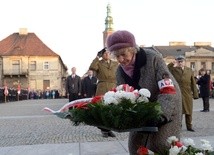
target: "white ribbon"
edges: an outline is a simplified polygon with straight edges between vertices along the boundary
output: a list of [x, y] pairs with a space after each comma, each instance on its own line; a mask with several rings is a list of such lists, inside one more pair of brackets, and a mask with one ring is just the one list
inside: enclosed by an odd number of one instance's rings
[[58, 110], [56, 111], [53, 110], [47, 107], [46, 107], [42, 110], [49, 112], [54, 113], [52, 114], [59, 113], [65, 112], [69, 110], [69, 108], [74, 107], [76, 105], [77, 105], [82, 102], [91, 102], [92, 98], [82, 98], [84, 99], [80, 99], [72, 101], [66, 104]]

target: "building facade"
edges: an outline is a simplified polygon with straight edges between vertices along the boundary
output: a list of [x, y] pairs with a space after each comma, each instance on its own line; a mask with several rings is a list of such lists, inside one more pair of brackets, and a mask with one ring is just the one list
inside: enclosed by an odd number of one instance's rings
[[1, 41], [0, 42], [0, 87], [7, 85], [8, 88], [19, 88], [31, 90], [39, 90], [44, 91], [48, 89], [53, 90], [59, 90], [62, 94], [65, 93], [65, 81], [67, 74], [67, 67], [63, 62], [60, 56], [54, 52], [48, 47], [33, 33], [28, 33], [26, 28], [21, 28], [19, 33], [14, 33]]
[[180, 41], [177, 45], [174, 41], [172, 45], [170, 41], [169, 46], [153, 46], [152, 48], [161, 53], [166, 63], [167, 64], [174, 61], [175, 57], [179, 55], [183, 55], [186, 59], [186, 66], [191, 67], [194, 72], [194, 73], [196, 77], [199, 73], [199, 70], [202, 68], [208, 70], [211, 76], [211, 80], [214, 80], [214, 48], [212, 47], [210, 42], [195, 42], [193, 46], [186, 46], [184, 43], [182, 46]]

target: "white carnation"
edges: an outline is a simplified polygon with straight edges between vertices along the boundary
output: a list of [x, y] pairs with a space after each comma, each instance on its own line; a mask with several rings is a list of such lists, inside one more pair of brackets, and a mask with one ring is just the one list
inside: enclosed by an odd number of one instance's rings
[[135, 103], [136, 101], [136, 95], [131, 92], [125, 92], [123, 97], [126, 99], [130, 99], [132, 103]]
[[118, 102], [116, 98], [115, 97], [115, 92], [113, 91], [109, 91], [106, 93], [105, 94], [103, 97], [104, 103], [107, 104], [111, 104], [112, 103], [117, 104]]
[[137, 100], [137, 102], [147, 102], [145, 103], [149, 102], [148, 98], [144, 96], [140, 96]]
[[104, 99], [104, 104], [113, 104], [111, 103], [115, 104], [118, 104], [118, 100], [116, 98], [112, 97], [107, 97], [109, 98]]
[[120, 85], [116, 87], [116, 91], [120, 91], [123, 90], [123, 85]]
[[183, 144], [186, 146], [194, 146], [195, 144], [193, 140], [194, 139], [188, 138], [187, 138], [183, 140]]
[[115, 96], [115, 92], [113, 91], [109, 91], [105, 93], [103, 97], [105, 101], [106, 98], [113, 97]]
[[172, 136], [167, 138], [167, 141], [169, 144], [173, 144], [171, 143], [174, 142], [178, 141], [178, 138], [176, 136]]
[[202, 150], [213, 151], [213, 146], [212, 148], [211, 144], [207, 143], [205, 143], [201, 145], [201, 148]]
[[172, 147], [169, 149], [169, 155], [177, 155], [179, 153], [181, 148], [179, 148], [176, 146]]
[[200, 140], [202, 144], [210, 144], [210, 142], [204, 139], [202, 139]]
[[201, 144], [202, 142], [201, 148], [202, 150], [213, 151], [213, 147], [211, 146], [210, 142], [204, 139], [201, 139]]
[[131, 92], [119, 91], [118, 90], [115, 94], [115, 98], [120, 102], [122, 98], [128, 99], [131, 100], [132, 103], [135, 103], [136, 102], [136, 98], [137, 98], [135, 94]]
[[187, 147], [183, 145], [181, 148], [180, 152], [183, 153], [187, 150]]
[[150, 98], [151, 94], [149, 90], [144, 88], [143, 88], [139, 90], [139, 94], [142, 96], [144, 96], [148, 98]]
[[122, 96], [126, 96], [123, 94], [126, 92], [122, 91], [119, 91], [115, 92], [115, 97], [118, 101], [122, 100], [120, 99], [124, 97]]

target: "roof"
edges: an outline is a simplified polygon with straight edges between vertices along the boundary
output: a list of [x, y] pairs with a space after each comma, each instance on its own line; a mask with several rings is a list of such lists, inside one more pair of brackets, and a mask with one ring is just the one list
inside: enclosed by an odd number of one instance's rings
[[164, 57], [171, 56], [176, 57], [180, 55], [185, 55], [186, 52], [190, 52], [196, 50], [196, 47], [194, 46], [187, 46], [184, 45], [180, 46], [153, 46], [154, 49], [160, 52], [163, 56]]
[[0, 56], [60, 56], [54, 52], [48, 47], [33, 33], [29, 33], [25, 35], [21, 35], [18, 33], [14, 33], [12, 34], [1, 41], [0, 42]]
[[19, 33], [14, 33], [12, 34], [1, 41], [0, 42], [0, 56], [54, 56], [59, 58], [59, 59], [62, 63], [63, 67], [67, 70], [67, 67], [63, 62], [60, 56], [54, 52], [48, 47], [33, 33], [29, 33], [20, 35]]
[[214, 53], [214, 47], [208, 46], [201, 46], [201, 47], [210, 51], [213, 51]]

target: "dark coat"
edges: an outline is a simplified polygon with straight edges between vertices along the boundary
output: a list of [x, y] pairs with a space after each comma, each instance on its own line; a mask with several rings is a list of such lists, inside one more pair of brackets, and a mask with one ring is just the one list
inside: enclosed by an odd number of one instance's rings
[[197, 83], [199, 86], [200, 92], [200, 96], [203, 97], [209, 97], [210, 95], [210, 75], [206, 74], [205, 75], [200, 77], [197, 82]]
[[82, 93], [83, 93], [82, 95], [86, 94], [87, 95], [82, 97], [87, 97], [87, 98], [95, 96], [97, 85], [97, 78], [93, 76], [92, 75], [91, 80], [89, 76], [88, 76], [84, 78], [82, 84]]
[[[133, 78], [131, 78], [125, 74], [121, 67], [118, 68], [117, 73], [117, 85], [124, 84], [128, 84], [132, 86], [136, 89], [144, 88], [148, 89], [151, 93], [150, 101], [156, 101], [160, 103], [162, 110], [164, 114], [168, 119], [173, 121], [160, 127], [158, 133], [151, 133], [147, 142], [147, 148], [153, 151], [158, 153], [162, 153], [170, 147], [167, 142], [167, 138], [171, 136], [175, 136], [180, 138], [181, 126], [182, 106], [181, 93], [178, 85], [176, 81], [172, 75], [169, 71], [160, 53], [153, 50], [140, 48], [140, 51], [137, 52], [134, 70]], [[148, 133], [130, 132], [129, 139], [129, 151], [131, 155], [137, 155], [136, 151], [139, 147], [141, 145], [145, 144]], [[176, 94], [161, 94], [158, 85], [158, 81], [162, 80], [162, 75], [167, 72], [174, 84], [176, 90]]]
[[71, 75], [67, 77], [66, 84], [66, 92], [70, 94], [75, 93], [76, 94], [81, 93], [81, 80], [80, 76], [76, 75], [75, 78], [74, 77], [73, 79]]
[[178, 83], [181, 90], [182, 96], [183, 114], [187, 114], [191, 115], [193, 110], [193, 98], [197, 99], [198, 97], [198, 90], [197, 88], [195, 79], [194, 74], [191, 68], [185, 66], [184, 69], [182, 69], [179, 67], [173, 67], [173, 65], [171, 62], [168, 66], [170, 71], [175, 78]]

